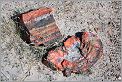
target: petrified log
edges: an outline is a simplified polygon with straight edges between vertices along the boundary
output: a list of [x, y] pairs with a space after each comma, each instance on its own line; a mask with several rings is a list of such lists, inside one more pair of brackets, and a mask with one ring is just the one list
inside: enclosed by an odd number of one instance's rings
[[70, 76], [71, 73], [81, 73], [89, 71], [89, 68], [95, 64], [100, 58], [103, 54], [102, 42], [101, 41], [98, 36], [92, 33], [86, 32], [78, 32], [80, 33], [75, 33], [77, 34], [70, 37], [63, 42], [64, 45], [56, 48], [54, 49], [52, 49], [48, 52], [46, 58], [45, 56], [42, 62], [46, 65], [51, 68], [53, 67], [53, 70], [55, 67], [55, 69], [63, 72], [64, 76]]
[[52, 13], [51, 14], [52, 10], [53, 9], [49, 8], [44, 7], [46, 8], [41, 8], [33, 10], [28, 11], [24, 13], [18, 14], [12, 17], [12, 18], [15, 22], [16, 26], [20, 32], [22, 40], [29, 44], [37, 46], [43, 45], [47, 46], [51, 46], [52, 45], [56, 43], [54, 42], [59, 42], [62, 38], [62, 36], [58, 27], [56, 24], [55, 20]]

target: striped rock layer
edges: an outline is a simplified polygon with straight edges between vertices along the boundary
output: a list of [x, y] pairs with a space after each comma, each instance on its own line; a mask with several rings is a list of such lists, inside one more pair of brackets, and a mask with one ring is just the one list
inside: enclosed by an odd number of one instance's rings
[[55, 42], [59, 42], [61, 40], [62, 36], [57, 25], [56, 24], [55, 20], [52, 14], [51, 15], [52, 9], [50, 8], [42, 8], [34, 10], [33, 10], [23, 13], [18, 16], [20, 19], [20, 21], [19, 21], [21, 25], [24, 24], [24, 29], [26, 29], [27, 30], [25, 34], [26, 35], [22, 34], [24, 35], [22, 36], [29, 35], [23, 39], [27, 39], [27, 37], [29, 41], [25, 40], [23, 40], [27, 43], [32, 44], [36, 46], [44, 45], [47, 46], [53, 45]]

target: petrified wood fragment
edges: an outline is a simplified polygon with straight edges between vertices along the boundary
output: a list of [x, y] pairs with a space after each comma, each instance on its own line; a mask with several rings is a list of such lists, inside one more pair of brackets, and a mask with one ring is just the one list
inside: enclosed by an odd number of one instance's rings
[[41, 45], [50, 46], [54, 44], [56, 43], [54, 42], [59, 42], [61, 40], [62, 36], [58, 27], [56, 24], [55, 20], [52, 13], [51, 14], [52, 10], [51, 8], [40, 8], [35, 10], [31, 10], [29, 11], [24, 13], [18, 14], [12, 17], [12, 18], [15, 22], [16, 23], [16, 27], [19, 28], [19, 29], [21, 33], [21, 37], [23, 40], [24, 41], [29, 44], [39, 46]]

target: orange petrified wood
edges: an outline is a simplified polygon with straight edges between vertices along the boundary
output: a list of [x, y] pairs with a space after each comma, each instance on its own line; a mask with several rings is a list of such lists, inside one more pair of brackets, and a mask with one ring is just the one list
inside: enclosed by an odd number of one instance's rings
[[[21, 38], [27, 43], [36, 46], [40, 46], [42, 45], [47, 46], [47, 55], [42, 58], [42, 62], [49, 67], [57, 70], [62, 71], [65, 76], [69, 76], [72, 73], [79, 73], [88, 71], [90, 67], [94, 65], [102, 55], [103, 54], [102, 47], [102, 43], [99, 37], [96, 35], [90, 32], [79, 32], [74, 35], [69, 37], [62, 42], [61, 42], [62, 38], [62, 36], [53, 16], [53, 14], [51, 14], [52, 10], [52, 8], [51, 8], [43, 7], [45, 8], [41, 8], [33, 10], [23, 13], [17, 15], [13, 17], [14, 22], [15, 21], [17, 28], [19, 28], [21, 33]], [[55, 47], [55, 42], [57, 45], [57, 42], [60, 43], [64, 44], [53, 49], [51, 48], [50, 50], [50, 47]]]
[[62, 38], [62, 36], [58, 27], [56, 24], [55, 20], [52, 13], [51, 13], [53, 9], [51, 8], [46, 7], [42, 7], [42, 8], [31, 10], [24, 13], [19, 14], [13, 17], [14, 20], [17, 25], [17, 28], [19, 28], [21, 33], [21, 37], [23, 40], [24, 41], [29, 44], [36, 46], [42, 46], [40, 45], [50, 46], [55, 44], [55, 42], [60, 42], [60, 41]]
[[[83, 32], [81, 36], [77, 37], [79, 36], [74, 36], [74, 35], [70, 37], [65, 41], [63, 42], [64, 44], [64, 46], [62, 46], [53, 50], [51, 50], [48, 52], [47, 61], [53, 63], [54, 67], [58, 70], [62, 71], [63, 72], [65, 76], [69, 76], [71, 73], [75, 73], [84, 72], [88, 70], [89, 70], [89, 68], [97, 62], [100, 57], [101, 57], [103, 53], [102, 52], [102, 44], [99, 38], [95, 34], [87, 32]], [[48, 62], [47, 64], [49, 64]]]

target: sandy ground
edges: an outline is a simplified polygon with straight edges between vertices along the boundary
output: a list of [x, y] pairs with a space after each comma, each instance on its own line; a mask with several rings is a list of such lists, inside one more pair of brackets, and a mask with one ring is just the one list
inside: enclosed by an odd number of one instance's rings
[[[1, 46], [2, 50], [1, 63], [1, 81], [54, 81], [103, 81], [107, 80], [114, 81], [120, 81], [121, 79], [121, 70], [120, 66], [121, 54], [120, 49], [121, 51], [120, 44], [120, 33], [121, 29], [120, 24], [120, 9], [121, 1], [70, 1], [66, 1], [60, 0], [62, 1], [16, 1], [2, 2], [1, 9], [1, 21], [2, 19], [1, 28], [1, 42], [2, 42]], [[13, 14], [14, 11], [24, 12], [29, 10], [31, 9], [35, 9], [41, 7], [45, 7], [43, 6], [49, 7], [53, 7], [55, 10], [53, 14], [57, 24], [63, 36], [72, 35], [79, 31], [90, 31], [95, 33], [100, 37], [103, 44], [103, 48], [104, 56], [91, 68], [91, 72], [93, 72], [89, 75], [85, 74], [73, 74], [69, 77], [64, 77], [61, 72], [53, 71], [45, 66], [41, 63], [41, 59], [42, 53], [43, 53], [42, 48], [32, 47], [28, 45], [21, 40], [15, 27], [14, 23], [10, 18]]]

